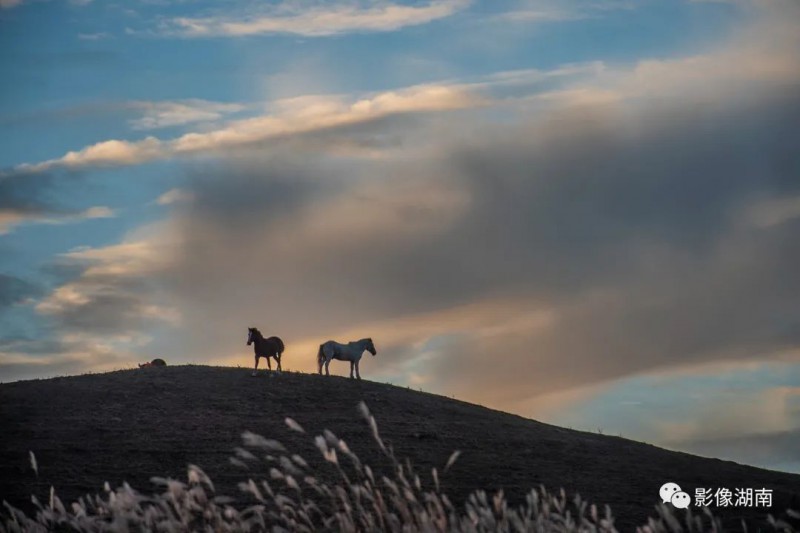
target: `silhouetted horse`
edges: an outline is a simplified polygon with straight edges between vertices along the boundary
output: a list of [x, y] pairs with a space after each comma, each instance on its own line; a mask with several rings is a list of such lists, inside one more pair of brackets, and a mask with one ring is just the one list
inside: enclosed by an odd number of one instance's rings
[[252, 327], [248, 329], [248, 336], [247, 345], [254, 344], [255, 362], [255, 367], [252, 375], [256, 376], [259, 360], [259, 358], [264, 357], [266, 358], [269, 370], [271, 371], [270, 357], [274, 357], [277, 362], [277, 370], [281, 372], [281, 355], [284, 350], [284, 345], [282, 341], [279, 337], [273, 336], [265, 339], [257, 328]]
[[139, 364], [139, 368], [153, 367], [162, 366], [166, 366], [166, 362], [163, 359], [157, 358], [155, 359], [154, 359], [150, 362]]
[[348, 344], [343, 344], [330, 340], [320, 345], [318, 353], [318, 361], [319, 373], [321, 376], [323, 363], [325, 366], [326, 375], [329, 375], [329, 365], [332, 359], [350, 362], [350, 378], [353, 378], [353, 370], [355, 367], [356, 377], [360, 380], [359, 363], [364, 351], [369, 351], [374, 357], [377, 353], [371, 338], [366, 338], [358, 341], [349, 342]]

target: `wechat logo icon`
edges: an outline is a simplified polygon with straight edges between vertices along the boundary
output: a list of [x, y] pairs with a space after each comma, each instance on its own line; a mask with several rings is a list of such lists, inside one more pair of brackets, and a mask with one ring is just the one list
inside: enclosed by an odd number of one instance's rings
[[691, 503], [691, 498], [688, 493], [681, 490], [680, 486], [673, 482], [667, 482], [660, 487], [659, 494], [663, 503], [670, 503], [675, 507], [679, 509], [685, 509], [689, 507]]

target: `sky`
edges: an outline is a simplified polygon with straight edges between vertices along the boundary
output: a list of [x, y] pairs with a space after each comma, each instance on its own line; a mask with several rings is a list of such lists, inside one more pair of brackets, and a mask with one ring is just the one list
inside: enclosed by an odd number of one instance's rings
[[[0, 0], [0, 382], [125, 369], [158, 356], [172, 364], [253, 365], [246, 329], [253, 326], [286, 342], [283, 369], [314, 373], [319, 343], [373, 337], [378, 356], [364, 355], [360, 373], [369, 379], [445, 395], [567, 427], [618, 435], [674, 449], [800, 474], [800, 376], [800, 26], [797, 0], [504, 0], [359, 1]], [[345, 376], [349, 365], [333, 362], [331, 372]]]

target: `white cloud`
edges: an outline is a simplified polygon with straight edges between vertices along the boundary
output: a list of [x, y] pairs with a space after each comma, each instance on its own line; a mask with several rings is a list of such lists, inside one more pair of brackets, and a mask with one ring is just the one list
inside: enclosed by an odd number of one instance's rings
[[142, 276], [156, 272], [163, 268], [168, 254], [165, 253], [167, 246], [163, 241], [151, 240], [134, 240], [99, 248], [78, 248], [61, 255], [67, 259], [92, 265], [84, 272], [84, 276]]
[[91, 166], [102, 166], [107, 165], [114, 166], [136, 164], [153, 160], [163, 156], [162, 141], [152, 136], [139, 141], [107, 140], [83, 148], [77, 151], [71, 151], [59, 158], [45, 161], [39, 163], [18, 165], [14, 170], [24, 173], [33, 173], [42, 172], [55, 168], [77, 168]]
[[79, 33], [77, 37], [81, 40], [85, 40], [94, 41], [109, 38], [111, 35], [107, 32], [97, 32], [95, 33]]
[[155, 201], [156, 204], [161, 205], [169, 205], [180, 202], [190, 201], [194, 197], [190, 192], [175, 188], [173, 188], [160, 195]]
[[60, 255], [59, 262], [83, 268], [80, 276], [59, 286], [34, 306], [35, 312], [51, 317], [66, 335], [86, 335], [93, 338], [97, 335], [119, 338], [121, 342], [129, 345], [139, 342], [145, 329], [155, 325], [179, 325], [183, 315], [162, 297], [162, 293], [154, 283], [154, 278], [168, 268], [174, 247], [168, 225], [160, 224], [154, 234], [154, 227], [141, 228], [138, 235], [130, 235], [118, 244], [102, 247], [80, 247]]
[[527, 24], [542, 22], [555, 22], [581, 19], [586, 17], [584, 14], [570, 10], [550, 9], [525, 9], [521, 10], [511, 11], [501, 13], [493, 18], [500, 22], [524, 23]]
[[[21, 5], [25, 0], [0, 0], [0, 9], [10, 8]], [[78, 6], [85, 6], [91, 3], [94, 0], [70, 0], [70, 4]]]
[[265, 12], [229, 17], [214, 17], [196, 18], [184, 17], [172, 19], [163, 29], [163, 33], [191, 37], [230, 36], [242, 36], [258, 34], [293, 34], [311, 37], [327, 36], [353, 32], [378, 32], [393, 31], [404, 27], [424, 24], [450, 16], [469, 5], [469, 0], [434, 0], [426, 4], [416, 5], [404, 5], [383, 1], [366, 4], [343, 4], [305, 9], [299, 8], [296, 4], [282, 3]]
[[[800, 81], [800, 62], [795, 51], [800, 41], [783, 11], [764, 8], [762, 18], [727, 42], [705, 53], [686, 57], [641, 60], [630, 65], [611, 66], [598, 62], [581, 65], [564, 65], [550, 71], [527, 69], [484, 76], [477, 80], [447, 80], [368, 95], [308, 95], [272, 101], [266, 114], [232, 121], [216, 129], [190, 132], [172, 139], [161, 139], [151, 136], [138, 141], [116, 140], [103, 141], [46, 161], [17, 165], [17, 172], [40, 172], [55, 168], [76, 168], [107, 165], [130, 165], [200, 153], [213, 153], [275, 138], [300, 135], [372, 121], [395, 114], [429, 113], [482, 107], [539, 105], [544, 110], [552, 108], [585, 108], [599, 104], [633, 106], [661, 105], [692, 98], [716, 105], [722, 92], [746, 95], [762, 87]], [[179, 102], [140, 103], [146, 115], [132, 122], [135, 128], [151, 128], [217, 119], [245, 108], [240, 104], [187, 100]], [[556, 87], [540, 82], [546, 78], [557, 79]], [[340, 141], [331, 143], [338, 151], [347, 146]], [[374, 149], [363, 154], [375, 158]]]
[[52, 224], [59, 225], [91, 219], [106, 218], [112, 218], [116, 216], [113, 210], [104, 206], [95, 206], [80, 212], [56, 216], [21, 212], [10, 210], [0, 210], [0, 235], [10, 233], [15, 226], [25, 224]]
[[640, 3], [627, 0], [560, 0], [556, 1], [548, 0], [518, 0], [517, 5], [490, 18], [494, 21], [504, 23], [518, 23], [528, 25], [539, 23], [570, 21], [591, 18], [595, 18], [611, 11], [628, 10], [640, 7]]
[[747, 220], [757, 227], [762, 228], [767, 228], [779, 225], [796, 218], [800, 217], [800, 196], [793, 196], [760, 201], [750, 207], [747, 213]]
[[15, 167], [15, 172], [26, 173], [42, 172], [56, 168], [78, 168], [94, 166], [117, 166], [139, 164], [159, 159], [236, 147], [281, 136], [303, 134], [325, 129], [362, 123], [382, 118], [393, 114], [455, 110], [484, 104], [489, 102], [470, 90], [469, 86], [421, 85], [372, 95], [349, 101], [343, 97], [334, 95], [310, 96], [281, 100], [273, 103], [271, 113], [251, 118], [232, 121], [222, 128], [205, 132], [192, 132], [167, 141], [150, 136], [138, 141], [113, 140], [103, 141], [66, 154], [62, 157], [32, 164], [22, 164]]
[[188, 99], [190, 100], [159, 102], [132, 102], [128, 106], [143, 112], [143, 116], [130, 121], [131, 126], [136, 130], [154, 129], [200, 122], [207, 122], [221, 119], [225, 116], [245, 110], [246, 106], [242, 104], [232, 103], [213, 102], [199, 99]]

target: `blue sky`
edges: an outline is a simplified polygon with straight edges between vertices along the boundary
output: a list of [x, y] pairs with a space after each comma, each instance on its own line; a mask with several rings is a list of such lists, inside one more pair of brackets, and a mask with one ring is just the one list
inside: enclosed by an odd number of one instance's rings
[[592, 1], [248, 2], [0, 0], [0, 381], [127, 368], [156, 356], [178, 363], [253, 364], [244, 342], [249, 325], [285, 338], [286, 368], [313, 372], [315, 347], [324, 340], [374, 337], [380, 355], [366, 361], [365, 377], [429, 390], [558, 424], [612, 433], [669, 447], [800, 473], [800, 456], [785, 444], [800, 433], [800, 322], [797, 239], [800, 221], [800, 162], [796, 148], [800, 78], [798, 8], [792, 1]]

